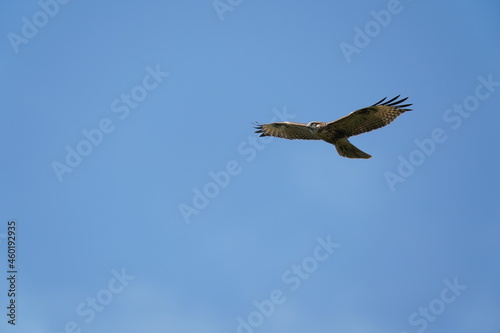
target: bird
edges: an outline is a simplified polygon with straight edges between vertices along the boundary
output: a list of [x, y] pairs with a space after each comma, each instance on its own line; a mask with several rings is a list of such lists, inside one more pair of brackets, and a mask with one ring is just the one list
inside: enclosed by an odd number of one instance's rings
[[269, 136], [288, 139], [317, 140], [322, 140], [334, 145], [339, 155], [343, 157], [355, 159], [368, 159], [373, 157], [354, 146], [347, 138], [357, 135], [383, 127], [389, 124], [404, 112], [413, 110], [408, 108], [413, 104], [403, 104], [409, 97], [399, 99], [399, 95], [386, 101], [387, 97], [385, 97], [373, 105], [355, 111], [337, 120], [328, 123], [316, 121], [311, 122], [307, 124], [291, 122], [278, 122], [265, 124], [261, 124], [254, 122], [255, 133], [260, 133], [260, 137]]

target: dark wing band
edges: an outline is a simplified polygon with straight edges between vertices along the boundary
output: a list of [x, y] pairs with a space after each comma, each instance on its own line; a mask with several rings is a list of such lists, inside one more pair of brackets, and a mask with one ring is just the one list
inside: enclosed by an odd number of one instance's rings
[[308, 129], [306, 124], [289, 122], [279, 122], [275, 123], [262, 124], [254, 123], [256, 129], [255, 133], [261, 133], [260, 136], [270, 136], [288, 139], [318, 140], [320, 140], [320, 138], [314, 134]]
[[371, 131], [380, 128], [389, 124], [401, 114], [407, 111], [412, 111], [408, 107], [413, 104], [400, 104], [406, 101], [408, 97], [398, 100], [399, 95], [387, 101], [383, 99], [369, 107], [357, 110], [344, 117], [329, 123], [326, 125], [325, 130], [332, 131], [343, 131], [348, 136], [352, 136]]

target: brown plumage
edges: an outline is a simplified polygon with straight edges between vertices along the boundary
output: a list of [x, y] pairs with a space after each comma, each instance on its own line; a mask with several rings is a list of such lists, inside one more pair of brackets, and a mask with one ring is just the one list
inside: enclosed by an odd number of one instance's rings
[[400, 104], [406, 101], [408, 97], [398, 100], [399, 95], [387, 101], [384, 98], [371, 106], [357, 110], [344, 117], [328, 123], [320, 122], [311, 122], [308, 124], [289, 122], [281, 122], [265, 124], [261, 124], [255, 123], [256, 133], [261, 133], [261, 136], [271, 136], [288, 139], [319, 140], [323, 140], [334, 145], [341, 156], [349, 158], [361, 158], [366, 159], [372, 156], [360, 150], [348, 141], [349, 137], [374, 130], [380, 128], [389, 124], [401, 114], [407, 111], [412, 111], [408, 107], [413, 104]]

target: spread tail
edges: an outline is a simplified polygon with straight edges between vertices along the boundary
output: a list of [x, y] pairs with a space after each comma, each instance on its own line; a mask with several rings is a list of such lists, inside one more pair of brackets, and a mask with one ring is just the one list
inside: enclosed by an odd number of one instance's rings
[[362, 151], [356, 147], [347, 140], [347, 138], [337, 140], [334, 144], [340, 156], [346, 157], [349, 158], [357, 158], [368, 159], [372, 157], [372, 156]]

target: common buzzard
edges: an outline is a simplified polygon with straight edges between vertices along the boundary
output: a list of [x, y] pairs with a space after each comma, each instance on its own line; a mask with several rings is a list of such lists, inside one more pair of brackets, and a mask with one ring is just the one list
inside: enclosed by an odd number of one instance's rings
[[348, 141], [349, 137], [374, 130], [387, 125], [401, 114], [407, 111], [412, 111], [408, 107], [413, 104], [400, 104], [406, 101], [408, 97], [398, 100], [400, 95], [387, 101], [384, 98], [371, 106], [357, 110], [344, 117], [328, 123], [314, 121], [307, 124], [288, 122], [281, 122], [265, 124], [261, 124], [255, 123], [256, 133], [261, 133], [261, 136], [271, 136], [288, 139], [319, 140], [323, 140], [335, 146], [339, 155], [349, 158], [360, 158], [367, 159], [372, 157], [372, 156], [360, 150]]

